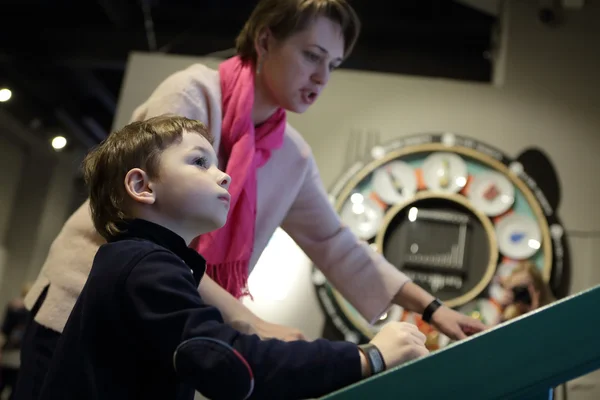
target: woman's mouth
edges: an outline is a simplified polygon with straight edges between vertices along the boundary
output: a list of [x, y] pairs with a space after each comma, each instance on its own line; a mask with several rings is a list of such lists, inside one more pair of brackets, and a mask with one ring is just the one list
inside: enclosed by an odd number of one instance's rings
[[316, 92], [309, 90], [303, 90], [302, 93], [302, 101], [306, 104], [311, 105], [314, 103], [318, 96], [317, 92]]

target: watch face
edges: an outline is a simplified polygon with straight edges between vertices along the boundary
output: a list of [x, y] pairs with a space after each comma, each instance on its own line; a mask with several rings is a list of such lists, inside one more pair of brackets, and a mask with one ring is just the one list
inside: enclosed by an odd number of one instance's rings
[[395, 160], [389, 163], [376, 170], [373, 174], [373, 189], [378, 196], [385, 202], [390, 205], [401, 203], [413, 197], [417, 190], [417, 178], [414, 169], [408, 164], [402, 161]]
[[381, 224], [384, 214], [382, 207], [375, 201], [359, 193], [355, 193], [344, 206], [341, 211], [341, 219], [350, 229], [353, 233], [363, 240], [368, 240], [375, 236]]
[[435, 192], [444, 192], [455, 193], [460, 191], [466, 186], [468, 177], [466, 164], [461, 157], [456, 154], [447, 152], [435, 152], [428, 156], [424, 161], [422, 165], [424, 182], [428, 189]]

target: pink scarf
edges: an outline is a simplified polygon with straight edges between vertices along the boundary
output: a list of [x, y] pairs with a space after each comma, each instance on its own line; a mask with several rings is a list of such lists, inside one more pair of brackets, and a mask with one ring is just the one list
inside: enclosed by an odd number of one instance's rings
[[222, 97], [222, 124], [220, 149], [222, 157], [227, 160], [225, 172], [233, 178], [229, 190], [231, 197], [230, 209], [227, 222], [221, 229], [200, 236], [190, 245], [207, 260], [207, 274], [237, 299], [248, 294], [247, 283], [249, 272], [249, 263], [252, 255], [254, 243], [257, 204], [257, 170], [269, 160], [272, 150], [282, 147], [286, 122], [286, 113], [281, 107], [266, 121], [256, 128], [253, 123], [252, 116], [254, 100], [254, 69], [250, 63], [242, 63], [239, 57], [234, 57], [220, 64], [219, 68]]

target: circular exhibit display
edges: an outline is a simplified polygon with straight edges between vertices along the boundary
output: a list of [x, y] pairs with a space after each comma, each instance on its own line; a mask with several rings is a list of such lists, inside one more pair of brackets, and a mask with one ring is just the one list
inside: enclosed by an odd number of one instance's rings
[[509, 261], [502, 262], [497, 268], [496, 273], [491, 284], [489, 288], [489, 297], [497, 304], [501, 305], [507, 303], [506, 293], [506, 289], [503, 288], [501, 284], [501, 280], [505, 278], [509, 277], [512, 272], [518, 265], [518, 261], [507, 260]]
[[374, 237], [380, 225], [384, 215], [384, 211], [380, 204], [372, 199], [365, 197], [361, 193], [356, 193], [351, 196], [351, 201], [345, 204], [341, 211], [341, 219], [360, 239], [367, 240]]
[[383, 254], [388, 261], [403, 271], [411, 280], [439, 298], [450, 307], [462, 304], [476, 297], [492, 279], [496, 268], [498, 255], [493, 225], [485, 215], [475, 208], [462, 196], [424, 191], [405, 203], [397, 205], [389, 209], [376, 238], [376, 247], [382, 250]]
[[428, 190], [436, 192], [449, 192], [453, 193], [458, 192], [464, 188], [467, 183], [467, 166], [464, 160], [458, 155], [448, 152], [434, 152], [425, 158], [421, 167], [423, 175], [424, 182]]
[[417, 179], [415, 170], [408, 164], [399, 160], [395, 160], [387, 164], [376, 170], [373, 174], [373, 189], [377, 196], [387, 204], [394, 204], [402, 202], [413, 197], [417, 190]]
[[475, 207], [479, 209], [487, 215], [493, 217], [503, 214], [514, 204], [514, 187], [508, 179], [503, 175], [494, 171], [488, 171], [475, 176], [471, 182], [468, 194], [469, 199]]
[[500, 252], [506, 256], [513, 259], [522, 260], [531, 257], [538, 252], [541, 246], [542, 234], [539, 226], [534, 219], [529, 216], [514, 214], [501, 220], [496, 226], [496, 230]]
[[481, 298], [470, 302], [459, 308], [459, 311], [476, 319], [489, 326], [495, 325], [501, 322], [501, 308], [494, 302], [490, 300]]
[[[500, 322], [503, 291], [499, 283], [519, 262], [531, 262], [537, 267], [557, 298], [565, 296], [568, 291], [568, 250], [566, 234], [557, 215], [555, 198], [561, 198], [544, 187], [559, 187], [550, 181], [557, 179], [554, 175], [547, 179], [524, 157], [512, 158], [500, 151], [476, 140], [451, 133], [408, 136], [373, 148], [366, 159], [358, 160], [339, 178], [330, 192], [330, 196], [342, 220], [351, 230], [415, 283], [443, 301], [445, 305], [490, 324]], [[322, 274], [315, 274], [320, 278], [313, 281], [327, 320], [324, 337], [328, 338], [367, 342], [389, 321], [408, 321], [414, 323], [427, 335], [428, 347], [435, 349], [444, 347], [450, 340], [422, 321], [419, 315], [393, 305], [375, 322], [369, 323]]]

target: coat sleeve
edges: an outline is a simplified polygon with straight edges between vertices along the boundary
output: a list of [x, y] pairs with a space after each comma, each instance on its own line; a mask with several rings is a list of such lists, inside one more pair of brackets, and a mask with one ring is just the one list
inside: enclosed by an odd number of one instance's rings
[[348, 227], [343, 224], [329, 200], [318, 171], [314, 158], [310, 154], [308, 168], [300, 191], [283, 223], [282, 227], [295, 241], [319, 268], [336, 289], [372, 324], [390, 305], [393, 298], [410, 279], [392, 265], [381, 255], [375, 251], [366, 243], [358, 239]]
[[257, 398], [290, 399], [315, 398], [351, 384], [361, 379], [360, 355], [356, 345], [345, 342], [331, 342], [326, 340], [286, 342], [275, 340], [261, 340], [257, 335], [243, 335], [225, 323], [217, 309], [204, 303], [199, 294], [191, 270], [171, 252], [155, 251], [143, 258], [131, 271], [125, 281], [125, 305], [133, 334], [138, 335], [140, 346], [153, 355], [155, 362], [165, 367], [174, 369], [179, 379], [191, 385], [199, 392], [211, 399], [234, 399]]

